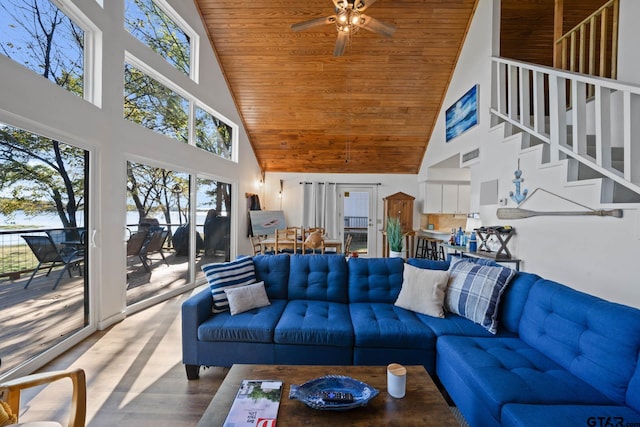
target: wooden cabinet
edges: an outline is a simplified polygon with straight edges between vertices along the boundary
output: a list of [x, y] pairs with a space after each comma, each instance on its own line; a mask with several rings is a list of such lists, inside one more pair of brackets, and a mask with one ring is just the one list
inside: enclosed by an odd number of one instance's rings
[[413, 230], [413, 210], [415, 197], [409, 195], [401, 192], [383, 198], [384, 208], [384, 228], [386, 231], [386, 225], [388, 217], [399, 217], [403, 231]]
[[468, 213], [470, 208], [470, 186], [465, 184], [453, 184], [425, 183], [424, 208], [422, 213], [429, 214], [427, 213], [437, 214], [441, 213], [446, 214]]
[[386, 229], [388, 217], [399, 217], [405, 237], [404, 249], [405, 259], [413, 256], [414, 237], [415, 233], [413, 229], [413, 214], [415, 197], [401, 192], [383, 198], [384, 213], [383, 214], [384, 222], [382, 231], [383, 241], [383, 257], [389, 257], [389, 246], [386, 237]]

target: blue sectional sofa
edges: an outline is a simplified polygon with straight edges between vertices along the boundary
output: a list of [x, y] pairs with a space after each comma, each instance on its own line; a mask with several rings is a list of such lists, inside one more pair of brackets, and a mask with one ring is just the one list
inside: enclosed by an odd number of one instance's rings
[[[383, 365], [393, 362], [422, 365], [438, 380], [472, 426], [640, 426], [640, 310], [602, 300], [530, 273], [518, 272], [506, 287], [499, 304], [499, 327], [496, 334], [461, 316], [450, 313], [439, 319], [394, 306], [402, 287], [405, 262], [396, 258], [373, 259], [355, 258], [348, 260], [336, 255], [266, 255], [253, 257], [256, 279], [264, 282], [270, 305], [234, 315], [227, 312], [212, 314], [212, 292], [205, 290], [189, 298], [182, 306], [183, 359], [189, 379], [197, 379], [200, 366], [229, 366], [236, 363], [286, 364]], [[411, 259], [407, 263], [420, 268], [446, 270], [450, 263]]]

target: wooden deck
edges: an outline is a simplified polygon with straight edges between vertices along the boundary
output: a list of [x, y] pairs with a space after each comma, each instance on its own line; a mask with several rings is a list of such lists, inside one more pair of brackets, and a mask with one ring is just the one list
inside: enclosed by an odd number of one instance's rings
[[[23, 289], [29, 278], [30, 273], [15, 280], [0, 280], [0, 341], [0, 374], [4, 373], [65, 339], [85, 326], [84, 299], [84, 279], [74, 269], [72, 279], [66, 273], [55, 290], [52, 289], [59, 271], [55, 268], [48, 278], [45, 274], [46, 268], [38, 272], [27, 289]], [[127, 305], [131, 305], [150, 297], [183, 287], [189, 282], [188, 257], [176, 257], [169, 252], [166, 256], [169, 265], [168, 267], [156, 253], [151, 260], [151, 273], [146, 272], [139, 260], [130, 259], [127, 268], [127, 290]], [[205, 256], [201, 254], [196, 260], [196, 277], [202, 277], [201, 264], [224, 261], [224, 256], [219, 254]]]

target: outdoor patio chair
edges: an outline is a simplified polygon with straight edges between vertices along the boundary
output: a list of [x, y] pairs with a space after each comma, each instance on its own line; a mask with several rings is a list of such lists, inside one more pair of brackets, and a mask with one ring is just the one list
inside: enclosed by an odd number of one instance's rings
[[[9, 408], [11, 414], [6, 413], [7, 411], [1, 407], [5, 413], [6, 418], [12, 422], [19, 422], [18, 417], [20, 409], [21, 390], [41, 386], [66, 378], [70, 379], [72, 383], [71, 407], [67, 426], [72, 427], [84, 427], [86, 418], [86, 379], [84, 370], [80, 369], [73, 370], [48, 372], [30, 375], [12, 380], [4, 383], [0, 383], [0, 398], [5, 401]], [[33, 425], [41, 425], [52, 426], [51, 422], [34, 422]], [[52, 425], [59, 425], [57, 422]]]
[[148, 258], [149, 254], [157, 252], [161, 255], [163, 261], [169, 266], [162, 249], [168, 236], [169, 231], [160, 228], [154, 231], [150, 232], [149, 236], [141, 249], [140, 254], [140, 258], [146, 270], [150, 273], [150, 259]]
[[25, 290], [30, 284], [34, 276], [43, 265], [49, 264], [49, 269], [46, 274], [48, 277], [54, 266], [60, 264], [64, 265], [52, 289], [56, 289], [65, 271], [72, 277], [70, 268], [75, 266], [80, 270], [79, 265], [85, 258], [78, 253], [77, 249], [70, 247], [69, 248], [63, 247], [59, 248], [49, 236], [23, 235], [21, 237], [27, 242], [38, 262], [38, 264], [28, 281], [24, 287]]
[[143, 247], [147, 241], [147, 238], [149, 235], [148, 231], [139, 231], [130, 235], [130, 237], [127, 241], [126, 248], [126, 252], [127, 258], [131, 256], [137, 257], [145, 264], [143, 260], [143, 255], [142, 253]]

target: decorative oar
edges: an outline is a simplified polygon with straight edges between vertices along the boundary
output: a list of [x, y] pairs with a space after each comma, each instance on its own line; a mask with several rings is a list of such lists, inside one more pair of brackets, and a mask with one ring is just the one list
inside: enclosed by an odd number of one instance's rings
[[602, 210], [578, 211], [551, 211], [543, 212], [528, 210], [520, 208], [497, 208], [497, 217], [500, 219], [508, 219], [512, 220], [540, 216], [609, 216], [622, 219], [623, 213], [622, 209]]

